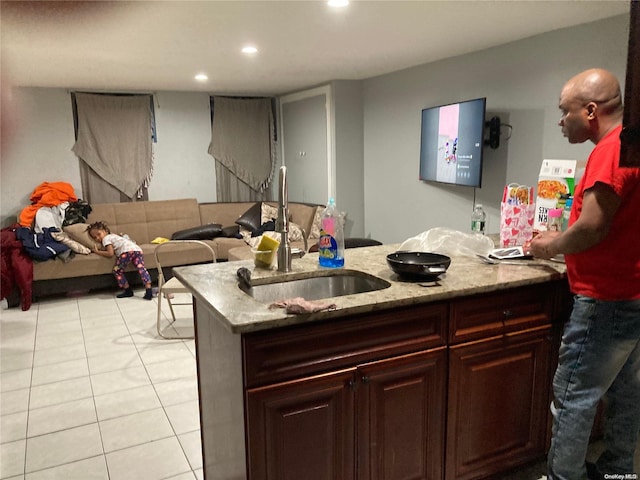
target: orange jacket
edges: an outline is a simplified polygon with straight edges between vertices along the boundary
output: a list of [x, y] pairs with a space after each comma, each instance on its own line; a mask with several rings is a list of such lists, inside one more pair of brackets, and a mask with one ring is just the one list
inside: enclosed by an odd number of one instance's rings
[[27, 227], [31, 226], [35, 218], [37, 211], [42, 207], [49, 207], [58, 205], [64, 202], [73, 202], [78, 200], [71, 184], [64, 182], [43, 182], [35, 188], [30, 198], [32, 204], [21, 211], [19, 218], [20, 225]]

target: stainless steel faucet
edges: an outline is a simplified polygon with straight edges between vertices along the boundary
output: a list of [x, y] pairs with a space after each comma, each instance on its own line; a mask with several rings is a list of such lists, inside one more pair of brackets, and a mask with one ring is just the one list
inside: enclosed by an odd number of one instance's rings
[[289, 222], [288, 195], [288, 187], [286, 166], [281, 166], [279, 173], [278, 208], [278, 213], [275, 230], [281, 234], [281, 238], [277, 253], [277, 270], [281, 272], [291, 272], [292, 258], [300, 258], [305, 255], [307, 248], [307, 242], [306, 233], [303, 229], [304, 250], [299, 248], [291, 248], [289, 240]]

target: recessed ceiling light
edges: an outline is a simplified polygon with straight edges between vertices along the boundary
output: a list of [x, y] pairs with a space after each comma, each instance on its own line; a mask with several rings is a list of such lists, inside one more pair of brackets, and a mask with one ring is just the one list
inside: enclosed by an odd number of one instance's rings
[[253, 46], [246, 46], [242, 48], [242, 52], [248, 54], [253, 54], [258, 52], [257, 48]]
[[329, 6], [334, 7], [345, 7], [349, 4], [349, 0], [328, 0], [328, 2]]
[[197, 74], [194, 78], [198, 81], [203, 82], [208, 80], [208, 76], [206, 74], [200, 73], [201, 74]]

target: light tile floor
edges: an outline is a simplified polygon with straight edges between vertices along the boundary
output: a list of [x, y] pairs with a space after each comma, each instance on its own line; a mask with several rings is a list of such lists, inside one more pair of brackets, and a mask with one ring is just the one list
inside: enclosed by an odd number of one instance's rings
[[[35, 304], [26, 313], [17, 308], [0, 311], [0, 480], [14, 480], [194, 480], [203, 478], [201, 453], [194, 340], [162, 340], [155, 331], [157, 300], [143, 301], [140, 289], [133, 298], [119, 299], [110, 291], [58, 298], [47, 298]], [[544, 460], [503, 476], [498, 480], [538, 480], [544, 472]], [[190, 306], [178, 307], [178, 329], [181, 335], [194, 333]], [[640, 463], [640, 444], [636, 461]]]
[[[15, 480], [110, 480], [203, 479], [202, 469], [194, 340], [162, 340], [155, 331], [157, 298], [150, 302], [141, 299], [143, 292], [138, 290], [134, 298], [118, 299], [109, 291], [69, 297], [43, 299], [24, 312], [17, 308], [0, 311], [0, 478]], [[181, 335], [193, 331], [190, 306], [178, 307]]]

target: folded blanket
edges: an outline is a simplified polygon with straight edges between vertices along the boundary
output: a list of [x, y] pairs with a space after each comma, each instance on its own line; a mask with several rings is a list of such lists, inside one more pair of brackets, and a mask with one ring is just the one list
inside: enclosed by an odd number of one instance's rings
[[269, 307], [270, 309], [277, 308], [285, 308], [287, 313], [292, 314], [300, 314], [313, 313], [328, 310], [334, 310], [337, 308], [336, 304], [327, 302], [315, 301], [308, 301], [301, 297], [297, 297], [290, 299], [282, 300], [272, 303]]

